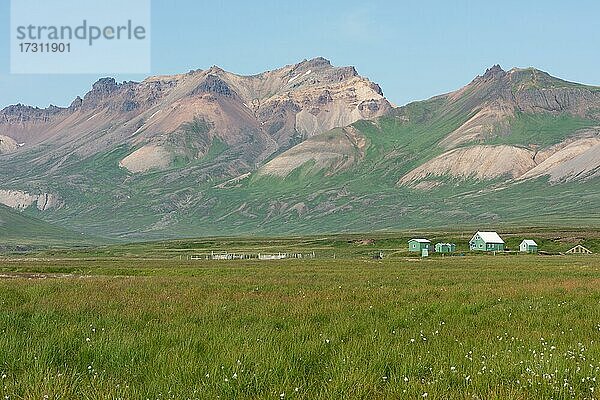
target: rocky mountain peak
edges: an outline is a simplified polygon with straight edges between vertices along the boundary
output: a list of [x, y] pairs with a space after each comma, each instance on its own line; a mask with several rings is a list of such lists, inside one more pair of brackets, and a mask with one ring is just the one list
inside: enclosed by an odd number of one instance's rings
[[72, 102], [69, 107], [71, 109], [75, 109], [79, 108], [82, 104], [83, 100], [80, 96], [77, 96]]
[[214, 74], [213, 66], [209, 71], [209, 73], [206, 77], [191, 93], [193, 95], [204, 93], [211, 93], [218, 94], [223, 96], [230, 97], [233, 95], [233, 92], [227, 83], [222, 79], [218, 76]]
[[0, 111], [0, 121], [15, 123], [15, 122], [22, 123], [32, 120], [41, 120], [46, 121], [53, 115], [60, 112], [64, 109], [53, 105], [46, 108], [42, 108], [29, 106], [20, 103], [15, 105], [10, 105], [1, 110]]
[[304, 60], [304, 61], [299, 64], [301, 64], [309, 68], [316, 68], [314, 69], [332, 67], [332, 65], [330, 61], [322, 57], [318, 57], [308, 60]]
[[96, 82], [92, 86], [92, 91], [98, 93], [104, 93], [108, 94], [114, 91], [119, 87], [115, 79], [111, 77], [104, 77], [106, 78], [101, 78]]
[[75, 99], [71, 105], [71, 109], [81, 107], [86, 110], [102, 107], [106, 107], [112, 110], [117, 110], [125, 112], [131, 111], [137, 108], [139, 102], [137, 98], [138, 94], [137, 92], [143, 85], [137, 82], [131, 81], [125, 81], [121, 83], [117, 83], [115, 79], [111, 77], [106, 77], [100, 79], [92, 85], [92, 89], [81, 99]]
[[119, 90], [120, 85], [116, 81], [114, 78], [110, 77], [100, 79], [92, 85], [92, 90], [85, 94], [83, 99], [82, 104], [89, 107], [94, 107], [100, 104], [100, 102], [110, 96], [114, 93]]
[[210, 74], [220, 74], [225, 72], [223, 69], [216, 65], [214, 65], [210, 67], [206, 72]]
[[486, 70], [483, 76], [484, 81], [485, 80], [494, 79], [505, 76], [507, 72], [503, 70], [499, 64], [496, 64], [491, 67], [487, 69]]
[[35, 107], [23, 105], [22, 103], [19, 103], [14, 105], [10, 105], [2, 109], [2, 113], [6, 115], [18, 115], [24, 113], [25, 113], [36, 110], [36, 108]]

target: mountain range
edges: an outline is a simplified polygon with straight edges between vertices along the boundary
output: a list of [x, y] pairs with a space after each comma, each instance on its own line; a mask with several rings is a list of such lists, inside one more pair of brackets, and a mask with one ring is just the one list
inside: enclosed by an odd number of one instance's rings
[[239, 76], [216, 67], [170, 76], [152, 76], [141, 82], [117, 82], [111, 78], [101, 78], [83, 98], [77, 97], [69, 107], [36, 108], [19, 104], [0, 110], [0, 170], [0, 203], [12, 209], [0, 208], [0, 232], [10, 231], [10, 221], [20, 217], [80, 234], [130, 239], [237, 234], [278, 234], [376, 230], [467, 225], [530, 224], [562, 225], [597, 224], [600, 213], [600, 88], [561, 80], [534, 68], [504, 70], [497, 65], [454, 92], [398, 107], [387, 101], [380, 86], [359, 75], [354, 67], [335, 67], [322, 57], [251, 76]]

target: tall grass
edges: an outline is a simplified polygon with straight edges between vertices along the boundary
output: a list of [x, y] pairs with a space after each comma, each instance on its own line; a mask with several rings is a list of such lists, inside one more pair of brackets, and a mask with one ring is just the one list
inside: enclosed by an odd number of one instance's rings
[[[132, 260], [97, 262], [79, 260], [17, 261], [0, 263], [0, 273], [19, 277], [0, 280], [0, 393], [3, 398], [101, 399], [284, 398], [325, 399], [339, 398], [518, 399], [596, 399], [600, 369], [600, 260], [597, 256], [573, 257], [508, 256], [504, 257], [447, 257], [420, 261], [352, 259], [268, 262]], [[18, 275], [33, 270], [71, 273], [66, 275]]]

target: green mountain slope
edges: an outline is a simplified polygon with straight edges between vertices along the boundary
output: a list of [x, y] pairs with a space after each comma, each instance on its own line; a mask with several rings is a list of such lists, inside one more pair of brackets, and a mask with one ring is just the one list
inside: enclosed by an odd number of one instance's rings
[[[47, 222], [28, 216], [13, 210], [3, 205], [0, 205], [0, 250], [4, 248], [12, 248], [16, 245], [23, 246], [36, 245], [34, 246], [68, 243], [83, 243], [89, 240], [69, 230], [59, 227]], [[88, 241], [98, 241], [95, 238]]]

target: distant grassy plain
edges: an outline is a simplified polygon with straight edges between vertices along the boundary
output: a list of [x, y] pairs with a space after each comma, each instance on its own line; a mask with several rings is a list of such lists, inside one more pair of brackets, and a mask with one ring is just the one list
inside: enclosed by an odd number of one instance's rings
[[[398, 398], [457, 399], [598, 399], [600, 372], [600, 256], [474, 255], [464, 251], [466, 233], [428, 233], [428, 237], [455, 238], [464, 256], [421, 259], [406, 254], [405, 235], [354, 235], [327, 237], [263, 239], [203, 239], [5, 255], [0, 262], [0, 396], [5, 399], [203, 399], [207, 398], [294, 399]], [[186, 255], [204, 253], [210, 249], [254, 251], [316, 251], [316, 259], [272, 261], [189, 261]], [[578, 240], [596, 250], [598, 233], [556, 232], [526, 233], [556, 254]], [[386, 259], [371, 259], [372, 252], [385, 248]], [[506, 237], [511, 248], [525, 233]]]

